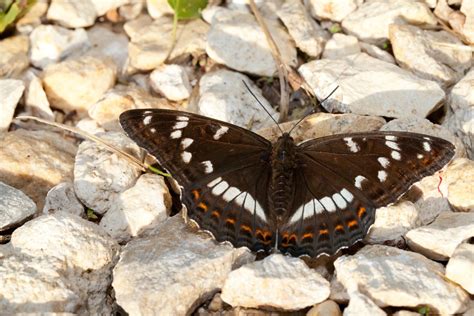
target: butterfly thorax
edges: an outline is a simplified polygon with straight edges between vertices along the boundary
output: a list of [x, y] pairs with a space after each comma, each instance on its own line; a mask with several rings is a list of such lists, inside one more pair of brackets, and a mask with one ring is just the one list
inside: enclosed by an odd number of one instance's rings
[[273, 147], [271, 159], [272, 167], [272, 177], [270, 189], [269, 200], [271, 206], [276, 215], [277, 221], [281, 221], [287, 215], [292, 198], [293, 177], [295, 168], [297, 167], [296, 152], [296, 146], [293, 139], [288, 133], [284, 133], [277, 141]]

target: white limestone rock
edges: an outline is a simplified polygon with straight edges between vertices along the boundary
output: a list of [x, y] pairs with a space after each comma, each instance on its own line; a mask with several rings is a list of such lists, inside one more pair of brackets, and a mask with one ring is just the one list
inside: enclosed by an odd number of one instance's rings
[[361, 48], [357, 39], [357, 38], [351, 35], [347, 35], [340, 33], [335, 33], [325, 46], [322, 58], [333, 59], [339, 59], [350, 55], [357, 54], [361, 52]]
[[[230, 12], [222, 14], [212, 20], [211, 27], [207, 35], [207, 42], [206, 51], [210, 58], [221, 64], [238, 71], [245, 72], [261, 76], [275, 76], [278, 72], [265, 36], [263, 32], [252, 15], [238, 12]], [[280, 51], [281, 57], [286, 64], [293, 67], [296, 67], [296, 50], [289, 36], [279, 24], [275, 21], [267, 20], [267, 25], [274, 40]]]
[[151, 86], [155, 92], [159, 93], [164, 96], [168, 99], [174, 101], [178, 101], [186, 99], [191, 95], [192, 88], [185, 68], [179, 65], [173, 64], [167, 64], [169, 65], [164, 65], [156, 69], [150, 74], [150, 78]]
[[191, 313], [194, 308], [209, 298], [222, 287], [227, 276], [232, 269], [252, 260], [254, 256], [243, 248], [236, 249], [228, 245], [217, 245], [207, 234], [197, 233], [197, 229], [187, 226], [179, 214], [169, 219], [151, 230], [146, 236], [132, 240], [123, 249], [119, 261], [114, 269], [113, 286], [117, 303], [130, 315], [158, 314], [165, 315], [182, 315]]
[[275, 119], [278, 120], [278, 115], [262, 95], [260, 91], [249, 78], [240, 73], [227, 70], [219, 70], [214, 72], [210, 72], [201, 77], [200, 84], [200, 96], [198, 106], [198, 110], [200, 114], [254, 130], [257, 130], [269, 125], [274, 124], [271, 120], [268, 115], [255, 100], [241, 81], [245, 81], [257, 98]]
[[29, 196], [36, 204], [40, 211], [43, 207], [45, 197], [50, 188], [61, 182], [72, 181], [74, 158], [77, 149], [76, 145], [56, 133], [45, 131], [30, 131], [23, 129], [19, 129], [12, 132], [4, 133], [0, 133], [0, 181], [19, 189]]
[[418, 78], [407, 71], [396, 66], [361, 53], [356, 55], [352, 55], [342, 59], [325, 59], [312, 61], [301, 66], [299, 72], [311, 87], [319, 99], [325, 99], [335, 87], [340, 86], [331, 97], [323, 103], [323, 107], [330, 112], [351, 112], [357, 114], [396, 117], [424, 117], [437, 108], [444, 99], [445, 95], [444, 91], [434, 82]]
[[87, 33], [83, 28], [79, 28], [72, 30], [56, 25], [39, 25], [30, 33], [30, 42], [31, 46], [30, 51], [30, 61], [35, 67], [43, 69], [50, 64], [56, 63], [72, 56], [78, 56], [90, 48], [91, 44], [88, 37]]
[[98, 58], [102, 58], [108, 57], [113, 60], [117, 68], [117, 73], [122, 74], [126, 69], [128, 54], [128, 46], [129, 42], [127, 36], [122, 33], [116, 33], [105, 27], [97, 24], [87, 30], [87, 34], [92, 47], [85, 55], [94, 56]]
[[50, 189], [47, 195], [45, 200], [45, 204], [42, 211], [43, 214], [53, 214], [59, 212], [63, 212], [75, 215], [81, 217], [85, 216], [84, 207], [78, 199], [74, 192], [74, 188], [72, 182], [63, 182]]
[[[86, 140], [79, 145], [74, 167], [74, 187], [77, 197], [88, 207], [92, 209], [95, 213], [103, 214], [111, 208], [118, 194], [133, 186], [141, 171], [139, 167], [131, 163], [121, 156], [106, 149], [100, 145], [90, 141]], [[132, 141], [121, 133], [108, 133], [101, 135], [97, 135], [113, 146], [141, 159], [142, 155], [141, 149]]]
[[174, 12], [167, 0], [146, 0], [146, 6], [148, 14], [154, 19], [160, 18], [161, 17], [165, 15], [170, 15], [174, 13]]
[[[361, 132], [376, 131], [380, 129], [386, 122], [382, 117], [357, 115], [355, 114], [333, 114], [320, 112], [310, 115], [293, 130], [291, 135], [296, 143], [299, 143], [305, 140], [338, 134]], [[281, 131], [275, 126], [274, 126], [257, 131], [258, 134], [270, 140], [276, 141], [279, 136], [281, 136]], [[283, 131], [287, 132], [295, 126], [296, 121], [281, 123], [280, 127]]]
[[453, 111], [460, 109], [471, 108], [474, 106], [474, 68], [472, 68], [464, 77], [453, 86], [448, 96], [448, 103]]
[[105, 131], [97, 122], [92, 119], [88, 118], [83, 118], [85, 119], [82, 119], [76, 123], [76, 128], [80, 128], [79, 129], [89, 133], [92, 134], [104, 133]]
[[101, 16], [107, 13], [107, 11], [119, 8], [121, 6], [126, 4], [130, 2], [130, 0], [92, 0], [92, 2], [95, 8], [97, 16]]
[[105, 92], [115, 84], [116, 76], [116, 67], [114, 63], [109, 60], [105, 60], [90, 56], [85, 56], [80, 58], [66, 61], [56, 64], [52, 64], [47, 67], [42, 74], [44, 88], [50, 102], [56, 107], [65, 111], [70, 111], [75, 110], [83, 114], [93, 104], [101, 98]]
[[388, 52], [387, 51], [380, 48], [378, 46], [363, 42], [359, 42], [359, 45], [361, 49], [361, 51], [367, 54], [372, 57], [376, 58], [389, 63], [396, 64], [395, 58]]
[[32, 70], [28, 70], [24, 75], [23, 79], [25, 86], [24, 99], [25, 109], [28, 114], [53, 121], [54, 121], [54, 115], [52, 111], [41, 81]]
[[472, 295], [474, 292], [474, 244], [463, 243], [458, 246], [454, 252], [448, 263], [446, 267], [446, 277], [462, 286], [462, 287]]
[[462, 313], [467, 307], [469, 297], [461, 288], [449, 282], [444, 279], [444, 267], [440, 264], [430, 260], [419, 254], [381, 245], [366, 246], [353, 256], [343, 256], [337, 259], [334, 263], [338, 280], [351, 292], [360, 290], [379, 307], [393, 306], [398, 307], [415, 307], [421, 305], [428, 305], [432, 307], [432, 311], [447, 314]]
[[[79, 300], [86, 314], [111, 314], [111, 305], [107, 295], [112, 279], [112, 268], [118, 256], [119, 245], [98, 226], [71, 214], [63, 213], [58, 213], [53, 215], [46, 215], [38, 217], [19, 228], [12, 233], [11, 245], [16, 253], [32, 258], [53, 262], [55, 271], [47, 270], [49, 275], [41, 276], [42, 271], [35, 277], [46, 281], [42, 288], [46, 289], [48, 285], [54, 289], [59, 288], [60, 293], [67, 292], [72, 298], [70, 305], [64, 304], [63, 308], [67, 310], [72, 307], [79, 308], [77, 300]], [[21, 296], [27, 308], [40, 311], [42, 299], [52, 295], [47, 293], [37, 293], [36, 290], [31, 290], [31, 284], [20, 279], [20, 284], [15, 286], [15, 281], [11, 279], [9, 289], [21, 287], [18, 293], [26, 292], [29, 297]], [[41, 262], [38, 270], [49, 266], [47, 262]], [[30, 278], [32, 271], [25, 271]], [[28, 305], [36, 300], [37, 304]], [[62, 285], [62, 281], [67, 283]], [[59, 282], [59, 286], [54, 285]]]
[[375, 221], [365, 238], [365, 240], [370, 243], [382, 243], [388, 241], [395, 243], [399, 242], [403, 242], [403, 237], [408, 231], [421, 225], [421, 220], [419, 219], [418, 212], [414, 204], [408, 201], [405, 201], [388, 206], [379, 208], [376, 211]]
[[171, 205], [171, 196], [162, 176], [154, 174], [143, 174], [137, 181], [135, 185], [119, 194], [115, 199], [110, 209], [100, 221], [100, 226], [119, 242], [129, 241], [131, 237], [136, 237], [146, 228], [152, 227], [166, 220], [170, 211]]
[[317, 304], [310, 309], [306, 314], [306, 316], [341, 316], [342, 314], [339, 305], [335, 302], [331, 300], [327, 300], [323, 302], [318, 304]]
[[447, 197], [451, 205], [456, 210], [466, 212], [474, 212], [474, 161], [465, 158], [461, 158], [453, 161], [447, 169], [445, 175], [445, 180], [447, 183]]
[[452, 256], [457, 246], [466, 240], [474, 236], [474, 212], [466, 213], [442, 212], [433, 223], [429, 225], [413, 229], [406, 234], [406, 239], [409, 247], [415, 251], [424, 255], [429, 258], [436, 260], [446, 260]]
[[450, 86], [459, 80], [464, 74], [465, 70], [471, 68], [471, 63], [472, 52], [463, 48], [468, 48], [468, 46], [463, 46], [461, 41], [456, 37], [446, 31], [436, 31], [424, 30], [416, 26], [391, 24], [389, 27], [389, 36], [393, 51], [398, 64], [404, 68], [409, 70], [421, 78], [435, 81], [444, 87]]
[[23, 72], [29, 65], [29, 59], [28, 55], [29, 45], [29, 41], [27, 36], [19, 35], [17, 36], [11, 36], [4, 39], [0, 40], [0, 78], [7, 77], [13, 77], [17, 76]]
[[350, 297], [349, 305], [345, 308], [343, 312], [343, 316], [357, 316], [361, 315], [382, 316], [388, 315], [379, 307], [367, 296], [357, 291], [353, 291], [349, 293]]
[[[153, 21], [147, 16], [143, 16], [125, 24], [124, 28], [130, 39], [128, 50], [130, 66], [136, 70], [149, 71], [159, 67], [165, 60], [170, 50], [173, 24], [171, 16], [164, 16]], [[169, 60], [186, 55], [199, 55], [205, 51], [206, 43], [206, 35], [210, 26], [200, 19], [195, 19], [184, 23], [179, 23], [176, 32], [179, 36], [177, 37], [175, 45], [169, 57]]]
[[472, 0], [464, 0], [461, 5], [460, 12], [464, 14], [465, 18], [462, 28], [462, 32], [467, 41], [471, 44], [474, 44], [474, 4]]
[[342, 26], [345, 32], [358, 38], [363, 41], [374, 44], [380, 44], [384, 41], [389, 38], [389, 25], [394, 23], [399, 24], [425, 24], [430, 26], [434, 26], [438, 23], [435, 17], [425, 3], [417, 1], [407, 0], [393, 0], [389, 1], [381, 0], [372, 0], [365, 2], [359, 6], [357, 10], [348, 15], [342, 22]]
[[301, 259], [284, 256], [280, 254], [273, 254], [260, 261], [255, 262], [243, 266], [231, 272], [224, 284], [221, 297], [225, 302], [233, 306], [240, 306], [248, 308], [257, 308], [261, 306], [267, 306], [279, 309], [290, 310], [298, 310], [321, 302], [328, 298], [330, 293], [329, 282], [316, 272], [308, 267]]
[[7, 131], [11, 123], [17, 105], [22, 95], [25, 88], [24, 84], [21, 80], [11, 79], [0, 79], [0, 109], [1, 107], [0, 116], [0, 132], [3, 132]]
[[456, 110], [453, 115], [450, 116], [447, 121], [442, 124], [451, 131], [455, 135], [460, 139], [466, 148], [467, 155], [470, 159], [474, 159], [474, 107], [469, 107]]
[[55, 22], [61, 25], [69, 28], [73, 28], [86, 27], [93, 25], [97, 16], [96, 10], [94, 5], [93, 0], [74, 1], [56, 0], [52, 0], [47, 13], [47, 19]]
[[137, 18], [143, 10], [145, 6], [145, 1], [143, 0], [129, 0], [129, 3], [124, 5], [119, 8], [119, 14], [123, 19], [128, 21]]
[[322, 51], [325, 43], [329, 36], [319, 24], [309, 16], [305, 7], [300, 1], [287, 0], [280, 8], [277, 12], [278, 16], [282, 21], [299, 49], [311, 57], [318, 57]]
[[0, 232], [16, 226], [35, 214], [37, 209], [36, 205], [25, 193], [0, 181]]
[[312, 14], [319, 20], [323, 20], [328, 19], [333, 21], [340, 22], [346, 17], [352, 13], [359, 6], [363, 3], [363, 0], [310, 0], [306, 2]]
[[121, 85], [117, 85], [113, 88], [106, 92], [102, 98], [89, 108], [88, 113], [90, 117], [94, 119], [99, 125], [109, 131], [122, 131], [118, 121], [119, 115], [126, 110], [141, 108], [154, 108], [175, 109], [168, 103], [167, 99], [154, 97], [143, 90], [133, 85], [129, 85], [125, 86]]

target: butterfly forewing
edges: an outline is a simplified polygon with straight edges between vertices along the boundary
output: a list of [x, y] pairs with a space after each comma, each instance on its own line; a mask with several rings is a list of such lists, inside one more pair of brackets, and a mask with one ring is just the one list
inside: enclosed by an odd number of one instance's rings
[[161, 166], [171, 173], [182, 187], [182, 201], [186, 205], [188, 217], [196, 222], [202, 229], [210, 232], [219, 241], [229, 241], [236, 247], [245, 246], [256, 251], [269, 249], [275, 237], [273, 232], [275, 229], [268, 212], [267, 190], [262, 190], [268, 182], [271, 172], [269, 157], [271, 150], [271, 143], [258, 135], [233, 125], [186, 112], [153, 109], [155, 110], [133, 110], [123, 113], [120, 118], [121, 125], [130, 137], [157, 159]]
[[295, 176], [296, 194], [289, 213], [289, 218], [280, 229], [280, 247], [282, 251], [297, 255], [307, 254], [314, 257], [322, 253], [331, 254], [342, 248], [350, 246], [363, 238], [374, 221], [376, 208], [396, 201], [413, 183], [443, 167], [454, 156], [454, 148], [452, 144], [442, 139], [420, 134], [400, 132], [376, 132], [368, 133], [338, 135], [307, 141], [298, 146], [298, 159], [300, 168]]

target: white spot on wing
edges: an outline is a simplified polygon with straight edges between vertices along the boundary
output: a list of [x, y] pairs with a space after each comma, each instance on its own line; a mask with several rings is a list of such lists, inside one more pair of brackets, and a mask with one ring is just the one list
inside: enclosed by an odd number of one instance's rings
[[396, 141], [397, 139], [397, 137], [392, 135], [388, 135], [384, 137], [386, 138], [385, 139], [389, 141]]
[[211, 162], [212, 161], [206, 160], [208, 161], [203, 161], [202, 164], [205, 168], [205, 173], [208, 174], [213, 172], [213, 166]]
[[240, 190], [234, 187], [229, 187], [222, 196], [225, 201], [229, 202], [233, 200], [240, 194], [242, 193]]
[[213, 188], [211, 192], [215, 195], [220, 195], [225, 191], [228, 189], [229, 185], [226, 181], [221, 181], [215, 186]]
[[144, 124], [146, 125], [150, 124], [152, 117], [151, 115], [147, 116], [146, 116], [143, 121]]
[[355, 186], [360, 189], [363, 187], [361, 187], [362, 181], [367, 180], [364, 176], [361, 175], [357, 175], [359, 176], [356, 176], [355, 181]]
[[384, 182], [385, 181], [387, 177], [387, 173], [385, 171], [381, 170], [379, 171], [378, 172], [378, 178], [380, 182]]
[[175, 130], [177, 131], [173, 131], [170, 135], [171, 138], [173, 139], [177, 139], [181, 137], [182, 135], [182, 131], [180, 130]]
[[190, 138], [185, 138], [181, 141], [181, 145], [183, 150], [187, 148], [192, 144], [194, 140]]
[[191, 161], [192, 155], [190, 152], [184, 151], [181, 153], [181, 157], [182, 159], [185, 163], [189, 163]]
[[341, 190], [340, 193], [349, 203], [352, 202], [352, 201], [354, 197], [348, 190], [344, 188], [344, 189]]
[[350, 151], [356, 153], [354, 152], [358, 152], [360, 149], [357, 143], [354, 142], [351, 137], [345, 137], [344, 140], [349, 148], [350, 148]]
[[428, 152], [431, 151], [431, 147], [429, 143], [427, 142], [423, 142], [423, 149]]
[[244, 208], [250, 212], [252, 214], [256, 214], [262, 221], [267, 222], [266, 216], [263, 209], [259, 203], [249, 194], [247, 193], [245, 196]]
[[208, 187], [212, 187], [216, 185], [217, 184], [222, 181], [222, 178], [220, 177], [217, 178], [207, 184]]
[[401, 159], [401, 155], [397, 150], [396, 152], [395, 150], [391, 152], [391, 157], [396, 160], [400, 161]]
[[188, 122], [186, 121], [178, 121], [178, 123], [177, 121], [173, 127], [173, 129], [181, 129], [185, 128], [188, 124]]
[[216, 132], [213, 136], [214, 139], [217, 140], [221, 138], [226, 132], [227, 134], [227, 132], [229, 128], [226, 126], [221, 126]]
[[335, 212], [337, 208], [336, 207], [333, 200], [329, 197], [326, 196], [320, 200], [321, 203], [328, 212]]
[[377, 159], [380, 164], [383, 168], [387, 168], [388, 167], [390, 163], [388, 159], [384, 157], [380, 157]]
[[417, 154], [417, 157], [418, 159], [422, 159], [424, 156], [421, 154]]
[[392, 149], [396, 150], [400, 150], [400, 149], [397, 143], [393, 141], [387, 141], [385, 142], [386, 146], [387, 146]]
[[347, 207], [347, 203], [346, 201], [341, 194], [337, 193], [335, 193], [332, 197], [332, 198], [336, 204], [340, 209], [345, 209]]
[[189, 118], [185, 116], [178, 116], [177, 119], [179, 121], [189, 121]]
[[156, 129], [154, 128], [150, 128], [150, 131], [153, 133], [157, 132], [156, 131]]

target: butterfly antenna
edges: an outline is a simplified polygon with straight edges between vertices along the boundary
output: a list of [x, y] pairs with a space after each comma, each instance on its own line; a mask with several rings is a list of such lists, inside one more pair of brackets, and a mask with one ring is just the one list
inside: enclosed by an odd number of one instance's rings
[[278, 128], [281, 132], [283, 134], [284, 134], [283, 130], [281, 128], [278, 123], [273, 117], [263, 104], [262, 104], [256, 96], [252, 91], [244, 80], [242, 80], [243, 83], [249, 92], [255, 99], [258, 103], [265, 111], [274, 122]]
[[[288, 134], [292, 134], [291, 133], [294, 129], [296, 127], [306, 118], [310, 115], [314, 113], [315, 111], [314, 109], [312, 110], [301, 118], [302, 119], [298, 120], [296, 124], [292, 127], [288, 133]], [[340, 86], [335, 86], [337, 87], [333, 89], [329, 95], [320, 102], [321, 104], [325, 102], [326, 100], [330, 98], [339, 87]]]

